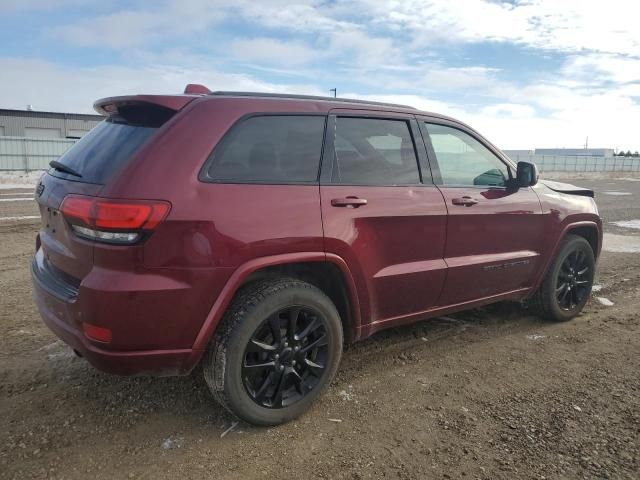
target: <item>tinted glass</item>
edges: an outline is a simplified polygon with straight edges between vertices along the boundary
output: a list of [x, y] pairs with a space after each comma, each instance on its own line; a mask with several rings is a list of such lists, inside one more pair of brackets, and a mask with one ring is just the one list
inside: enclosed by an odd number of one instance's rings
[[276, 182], [280, 183], [317, 181], [319, 165], [322, 149], [325, 121], [325, 116], [264, 116], [252, 117], [242, 122], [230, 131], [216, 148], [206, 170], [206, 178], [217, 181], [244, 182]]
[[332, 183], [370, 185], [403, 185], [420, 183], [420, 179], [414, 146], [408, 123], [401, 120], [372, 119], [339, 117], [336, 121], [335, 148], [335, 158], [332, 179]]
[[142, 144], [158, 129], [155, 128], [129, 125], [125, 123], [118, 123], [109, 119], [100, 123], [80, 140], [57, 161], [82, 174], [81, 178], [53, 169], [48, 172], [53, 175], [71, 180], [91, 183], [104, 184], [112, 174], [125, 165]]
[[488, 149], [473, 137], [457, 129], [445, 126], [432, 124], [426, 124], [427, 130], [431, 140], [442, 179], [443, 185], [476, 186], [504, 186], [509, 178], [509, 172], [507, 166]]

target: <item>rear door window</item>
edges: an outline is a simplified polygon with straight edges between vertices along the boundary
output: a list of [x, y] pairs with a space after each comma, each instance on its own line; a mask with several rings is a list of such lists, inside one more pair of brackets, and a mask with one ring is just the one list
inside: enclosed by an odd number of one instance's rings
[[334, 146], [335, 155], [331, 178], [331, 182], [335, 184], [362, 185], [408, 185], [421, 183], [414, 145], [408, 122], [403, 120], [394, 120], [367, 118], [337, 117]]
[[248, 118], [233, 127], [215, 148], [204, 169], [200, 179], [206, 181], [236, 183], [298, 183], [317, 182], [319, 166], [321, 156], [326, 116], [280, 115], [262, 115]]

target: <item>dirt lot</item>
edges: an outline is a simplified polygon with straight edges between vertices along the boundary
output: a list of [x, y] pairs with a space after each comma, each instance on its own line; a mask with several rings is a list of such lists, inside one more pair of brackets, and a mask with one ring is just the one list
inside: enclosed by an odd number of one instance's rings
[[[5, 217], [37, 215], [33, 202], [0, 202], [0, 478], [152, 479], [185, 478], [479, 478], [483, 479], [544, 478], [640, 478], [640, 230], [614, 226], [611, 221], [640, 219], [640, 180], [575, 181], [579, 184], [595, 186], [611, 249], [637, 253], [603, 252], [596, 281], [603, 289], [596, 294], [615, 303], [607, 308], [593, 298], [579, 318], [566, 324], [542, 323], [518, 305], [504, 304], [384, 332], [347, 349], [337, 378], [327, 394], [300, 420], [274, 429], [256, 428], [237, 423], [211, 400], [199, 378], [119, 378], [97, 372], [70, 352], [42, 325], [30, 298], [29, 267], [37, 228], [32, 219], [13, 220]], [[0, 198], [14, 198], [11, 190], [4, 189]]]

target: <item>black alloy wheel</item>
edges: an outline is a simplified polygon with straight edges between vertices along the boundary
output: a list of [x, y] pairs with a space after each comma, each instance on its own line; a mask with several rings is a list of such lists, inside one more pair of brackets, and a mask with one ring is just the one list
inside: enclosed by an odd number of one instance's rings
[[591, 279], [590, 264], [587, 259], [587, 255], [582, 250], [574, 250], [564, 260], [558, 272], [556, 287], [556, 298], [561, 309], [567, 311], [573, 310], [576, 306], [580, 304], [589, 293], [591, 286]]
[[340, 315], [330, 298], [316, 286], [302, 280], [288, 277], [276, 277], [253, 282], [238, 292], [220, 324], [203, 360], [203, 373], [208, 386], [215, 399], [228, 410], [243, 420], [256, 425], [277, 425], [293, 419], [307, 411], [326, 389], [335, 375], [340, 362], [344, 338]]
[[293, 306], [281, 310], [267, 318], [258, 328], [246, 347], [242, 369], [243, 382], [251, 398], [261, 406], [269, 408], [279, 408], [286, 407], [300, 400], [317, 385], [324, 372], [328, 353], [328, 339], [325, 322], [320, 314], [307, 307]]
[[594, 251], [591, 245], [584, 237], [569, 234], [562, 241], [555, 256], [551, 263], [539, 288], [529, 301], [529, 304], [538, 315], [545, 319], [555, 321], [567, 321], [578, 315], [588, 301], [594, 279], [596, 266]]

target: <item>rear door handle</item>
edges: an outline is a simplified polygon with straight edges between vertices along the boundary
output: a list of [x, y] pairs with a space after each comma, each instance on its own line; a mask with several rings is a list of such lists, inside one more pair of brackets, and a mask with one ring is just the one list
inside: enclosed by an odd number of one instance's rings
[[464, 196], [460, 198], [453, 198], [451, 202], [455, 205], [470, 207], [478, 203], [478, 200], [468, 196]]
[[355, 196], [348, 196], [343, 198], [335, 198], [331, 200], [331, 205], [335, 207], [342, 207], [357, 208], [361, 206], [367, 205], [367, 200], [365, 199], [359, 198]]

